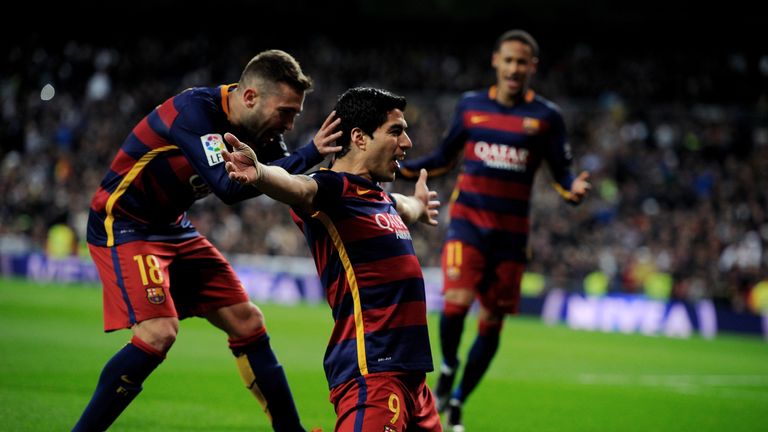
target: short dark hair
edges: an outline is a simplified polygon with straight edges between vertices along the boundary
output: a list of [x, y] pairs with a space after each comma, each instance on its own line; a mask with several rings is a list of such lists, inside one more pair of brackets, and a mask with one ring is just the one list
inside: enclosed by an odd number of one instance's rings
[[336, 143], [343, 148], [335, 154], [337, 159], [349, 153], [352, 129], [359, 128], [369, 136], [373, 136], [374, 131], [387, 121], [388, 113], [394, 109], [405, 111], [406, 105], [406, 98], [381, 89], [366, 87], [358, 87], [347, 90], [340, 96], [334, 108], [337, 117], [341, 119], [340, 129], [343, 133]]
[[539, 46], [535, 39], [526, 31], [519, 29], [513, 29], [505, 32], [498, 38], [494, 47], [494, 52], [498, 52], [503, 42], [514, 40], [521, 42], [531, 47], [533, 56], [538, 58], [539, 54]]
[[242, 72], [239, 83], [242, 87], [249, 79], [261, 79], [272, 83], [276, 83], [280, 82], [288, 84], [291, 88], [298, 92], [304, 92], [310, 90], [312, 86], [312, 80], [302, 72], [300, 65], [291, 55], [281, 50], [268, 50], [260, 53], [251, 59]]

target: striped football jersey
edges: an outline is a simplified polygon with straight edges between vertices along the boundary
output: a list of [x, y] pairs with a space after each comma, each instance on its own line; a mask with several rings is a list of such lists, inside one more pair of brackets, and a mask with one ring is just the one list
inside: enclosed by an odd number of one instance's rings
[[294, 219], [304, 233], [310, 248], [333, 315], [334, 326], [324, 358], [324, 366], [330, 389], [354, 378], [376, 372], [427, 372], [433, 369], [427, 325], [424, 281], [420, 264], [414, 252], [410, 231], [397, 213], [394, 199], [374, 182], [351, 174], [322, 170], [311, 175], [318, 185], [313, 214], [306, 214], [293, 210]]
[[460, 240], [473, 245], [486, 254], [523, 263], [527, 261], [527, 241], [530, 228], [529, 217], [531, 192], [535, 174], [542, 161], [548, 164], [559, 191], [568, 191], [574, 178], [571, 168], [572, 159], [562, 116], [556, 105], [529, 90], [523, 101], [511, 107], [502, 105], [495, 101], [495, 86], [488, 91], [467, 92], [459, 101], [450, 127], [439, 148], [427, 156], [402, 163], [400, 174], [408, 178], [417, 178], [419, 168], [426, 168], [431, 176], [439, 176], [450, 171], [462, 154], [464, 159], [451, 200], [450, 219], [446, 240]]
[[[261, 194], [257, 189], [230, 180], [225, 170], [221, 152], [225, 145], [223, 138], [225, 131], [246, 138], [248, 133], [229, 124], [227, 96], [237, 85], [226, 85], [213, 88], [191, 88], [165, 101], [139, 122], [122, 144], [91, 202], [87, 238], [89, 243], [99, 246], [112, 246], [135, 240], [154, 241], [165, 241], [189, 238], [199, 235], [188, 219], [186, 212], [195, 201], [213, 193], [226, 203], [231, 204]], [[312, 143], [287, 156], [284, 145], [278, 142], [265, 147], [254, 147], [259, 157], [294, 173], [303, 172], [321, 161], [322, 157]]]

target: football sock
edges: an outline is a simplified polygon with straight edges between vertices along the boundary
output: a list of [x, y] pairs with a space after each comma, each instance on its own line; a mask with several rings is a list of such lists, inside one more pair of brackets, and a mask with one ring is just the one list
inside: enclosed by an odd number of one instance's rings
[[229, 346], [236, 358], [238, 368], [246, 386], [257, 399], [270, 420], [275, 431], [280, 432], [285, 431], [290, 432], [303, 431], [285, 373], [278, 361], [270, 346], [269, 337], [266, 333], [266, 329], [262, 327], [257, 333], [247, 337], [236, 339], [229, 339]]
[[139, 393], [142, 389], [142, 383], [165, 358], [165, 353], [161, 352], [134, 336], [129, 344], [116, 353], [107, 363], [103, 369], [98, 382], [97, 387], [88, 405], [73, 430], [77, 432], [92, 431], [103, 431], [107, 429]]
[[464, 327], [464, 323], [469, 307], [446, 302], [440, 318], [440, 337], [443, 363], [454, 370], [458, 365], [458, 359], [457, 354], [459, 345]]
[[452, 398], [464, 402], [475, 388], [488, 368], [492, 359], [497, 351], [499, 343], [499, 339], [502, 323], [489, 323], [485, 321], [480, 321], [478, 335], [473, 344], [468, 357], [460, 384], [454, 392]]

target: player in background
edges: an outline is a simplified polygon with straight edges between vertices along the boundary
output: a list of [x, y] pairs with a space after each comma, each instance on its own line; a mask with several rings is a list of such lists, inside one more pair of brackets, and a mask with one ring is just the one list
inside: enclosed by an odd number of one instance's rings
[[195, 201], [213, 193], [229, 205], [261, 194], [257, 189], [229, 180], [222, 157], [225, 146], [222, 134], [234, 131], [255, 146], [261, 158], [292, 172], [303, 172], [323, 160], [325, 154], [339, 150], [331, 145], [338, 135], [331, 132], [339, 124], [328, 118], [310, 144], [287, 156], [281, 134], [291, 129], [312, 83], [292, 56], [276, 49], [259, 53], [247, 64], [237, 84], [189, 89], [165, 101], [137, 124], [121, 146], [91, 203], [88, 231], [89, 248], [103, 284], [104, 328], [107, 332], [127, 328], [132, 329], [132, 340], [112, 357], [104, 367], [91, 400], [73, 430], [78, 431], [102, 431], [107, 429], [142, 389], [142, 383], [163, 360], [176, 339], [180, 320], [192, 316], [203, 317], [226, 333], [244, 383], [261, 404], [275, 431], [303, 431], [283, 369], [271, 349], [262, 312], [250, 301], [235, 272], [218, 250], [190, 224], [186, 212]]
[[[438, 150], [424, 157], [403, 163], [400, 173], [405, 178], [416, 178], [420, 169], [427, 169], [431, 177], [449, 173], [463, 154], [463, 163], [451, 201], [450, 221], [441, 259], [444, 279], [444, 306], [440, 320], [440, 337], [443, 360], [435, 392], [439, 411], [448, 410], [447, 425], [453, 431], [463, 431], [461, 408], [486, 371], [497, 350], [504, 316], [518, 312], [521, 279], [527, 260], [530, 200], [535, 174], [542, 161], [547, 162], [555, 181], [554, 186], [567, 202], [578, 205], [590, 188], [587, 171], [576, 177], [571, 172], [572, 158], [563, 118], [557, 106], [534, 92], [529, 85], [538, 65], [538, 44], [526, 31], [512, 29], [499, 37], [492, 53], [492, 65], [496, 72], [496, 84], [488, 89], [465, 93], [458, 103], [449, 129]], [[457, 353], [467, 313], [476, 297], [480, 302], [478, 335], [471, 348], [458, 387], [452, 389], [460, 363]]]
[[427, 189], [425, 170], [420, 176], [413, 196], [385, 193], [378, 182], [393, 182], [398, 165], [412, 145], [406, 132], [407, 124], [403, 115], [406, 99], [375, 88], [353, 88], [341, 95], [335, 107], [342, 133], [337, 142], [341, 147], [331, 167], [306, 176], [290, 175], [280, 167], [261, 165], [247, 147], [230, 134], [224, 136], [237, 152], [225, 155], [231, 179], [255, 186], [268, 195], [291, 206], [295, 221], [304, 232], [316, 264], [335, 323], [325, 355], [324, 366], [337, 416], [336, 431], [348, 432], [440, 431], [441, 427], [431, 391], [426, 385], [425, 374], [433, 369], [428, 333], [423, 275], [406, 225], [418, 220], [435, 226], [439, 203], [435, 199], [436, 193]]

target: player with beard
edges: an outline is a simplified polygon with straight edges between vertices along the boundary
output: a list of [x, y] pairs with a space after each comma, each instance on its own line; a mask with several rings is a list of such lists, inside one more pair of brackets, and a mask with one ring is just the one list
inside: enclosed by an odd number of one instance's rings
[[340, 148], [332, 145], [339, 134], [332, 133], [338, 122], [328, 118], [311, 143], [288, 156], [281, 138], [284, 131], [291, 130], [312, 83], [292, 56], [276, 49], [259, 53], [247, 64], [237, 84], [188, 89], [162, 103], [138, 123], [124, 141], [91, 202], [87, 241], [103, 285], [104, 329], [108, 332], [130, 327], [133, 339], [113, 356], [104, 367], [91, 400], [73, 430], [78, 431], [102, 431], [107, 429], [142, 389], [142, 383], [163, 360], [176, 339], [180, 320], [192, 316], [203, 317], [226, 333], [239, 370], [247, 387], [261, 404], [276, 431], [303, 431], [284, 371], [271, 349], [262, 312], [251, 303], [238, 277], [219, 251], [191, 225], [186, 212], [195, 201], [213, 193], [229, 205], [261, 194], [257, 189], [229, 180], [222, 158], [225, 132], [236, 132], [253, 144], [261, 158], [294, 173], [303, 172]]

